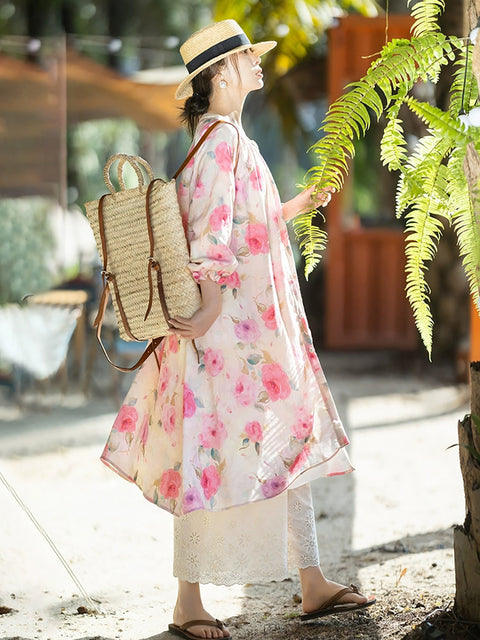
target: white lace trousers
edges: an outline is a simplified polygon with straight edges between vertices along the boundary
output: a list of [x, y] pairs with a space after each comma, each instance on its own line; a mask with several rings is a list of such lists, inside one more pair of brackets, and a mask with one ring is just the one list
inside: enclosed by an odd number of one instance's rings
[[277, 497], [218, 512], [197, 511], [174, 519], [174, 576], [184, 581], [226, 585], [278, 581], [287, 578], [289, 567], [305, 568], [319, 565], [319, 559], [315, 521], [310, 485], [306, 484], [284, 492]]

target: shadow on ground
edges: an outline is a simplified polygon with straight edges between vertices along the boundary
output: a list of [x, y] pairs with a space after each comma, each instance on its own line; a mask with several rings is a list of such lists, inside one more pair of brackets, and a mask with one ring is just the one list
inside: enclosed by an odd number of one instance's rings
[[460, 620], [456, 616], [453, 610], [437, 610], [428, 615], [423, 623], [403, 637], [401, 640], [424, 640], [425, 638], [435, 640], [480, 640], [480, 625]]

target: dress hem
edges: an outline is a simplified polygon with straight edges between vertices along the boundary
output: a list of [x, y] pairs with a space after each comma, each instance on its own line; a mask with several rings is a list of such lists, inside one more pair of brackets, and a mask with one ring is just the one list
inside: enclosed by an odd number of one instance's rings
[[[348, 443], [339, 446], [331, 456], [303, 470], [292, 479], [279, 493], [269, 497], [262, 497], [237, 504], [233, 504], [219, 509], [198, 509], [211, 512], [219, 512], [252, 503], [272, 499], [294, 487], [298, 487], [308, 483], [319, 478], [332, 477], [339, 475], [346, 475], [353, 472], [355, 469], [352, 465], [346, 470], [335, 473], [324, 474], [320, 473], [312, 478], [306, 478], [301, 482], [301, 477], [318, 468], [332, 460], [342, 449], [346, 448]], [[162, 504], [154, 502], [143, 490], [140, 484], [104, 455], [100, 456], [101, 462], [124, 479], [136, 485], [142, 493], [145, 499], [151, 503], [176, 517], [181, 517], [188, 514], [178, 514], [173, 512]]]

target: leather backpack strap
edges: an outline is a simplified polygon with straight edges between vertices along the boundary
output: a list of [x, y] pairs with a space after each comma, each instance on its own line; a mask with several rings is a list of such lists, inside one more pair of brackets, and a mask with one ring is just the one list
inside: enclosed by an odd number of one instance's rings
[[223, 121], [217, 120], [206, 130], [200, 139], [197, 143], [191, 150], [187, 156], [182, 164], [176, 172], [173, 177], [175, 179], [180, 175], [183, 170], [187, 165], [208, 136], [213, 130], [215, 128]]
[[[144, 318], [146, 320], [151, 310], [153, 302], [153, 276], [152, 271], [156, 272], [157, 287], [163, 314], [166, 321], [168, 323], [170, 316], [166, 300], [160, 263], [154, 259], [154, 235], [152, 225], [150, 202], [151, 192], [156, 181], [164, 182], [160, 179], [156, 179], [151, 181], [148, 187], [146, 195], [146, 218], [149, 240], [150, 250], [148, 269], [149, 295], [149, 301]], [[180, 167], [174, 175], [175, 180], [187, 165], [201, 146], [213, 129], [225, 121], [218, 120], [209, 126], [195, 146], [193, 147]], [[226, 122], [235, 128], [239, 140], [239, 135], [237, 127], [231, 123]], [[235, 172], [238, 164], [238, 152], [237, 154], [237, 162], [234, 170]]]
[[[104, 217], [103, 213], [104, 201], [108, 194], [100, 197], [98, 211], [99, 231], [101, 240], [103, 259], [103, 266], [102, 275], [104, 279], [104, 290], [102, 294], [102, 300], [106, 295], [110, 281], [113, 285], [117, 304], [125, 331], [132, 341], [138, 341], [131, 331], [122, 303], [115, 276], [107, 270], [108, 259], [107, 250], [105, 230]], [[97, 313], [97, 318], [99, 317]]]
[[157, 287], [163, 314], [167, 325], [170, 317], [166, 301], [161, 268], [160, 263], [153, 257], [154, 251], [154, 235], [152, 225], [152, 221], [150, 203], [150, 196], [155, 182], [159, 181], [163, 183], [164, 181], [160, 179], [156, 179], [151, 181], [148, 187], [146, 195], [146, 218], [150, 247], [150, 254], [148, 260], [149, 301], [145, 315], [144, 320], [146, 320], [151, 310], [153, 301], [153, 278], [152, 271], [156, 272]]
[[108, 194], [105, 194], [100, 198], [98, 208], [98, 214], [99, 230], [101, 242], [102, 250], [103, 268], [103, 272], [107, 272], [107, 267], [108, 259], [106, 241], [105, 231], [104, 218], [103, 211], [104, 201]]
[[[240, 135], [237, 127], [232, 123], [222, 120], [216, 120], [204, 133], [200, 139], [197, 143], [191, 150], [182, 164], [172, 178], [176, 179], [187, 165], [203, 143], [214, 128], [223, 123], [233, 126], [237, 133], [238, 141], [239, 143], [240, 139]], [[238, 165], [239, 154], [237, 149], [237, 156], [236, 163], [234, 169], [235, 173]]]
[[110, 358], [101, 338], [101, 333], [104, 317], [110, 294], [109, 288], [107, 279], [100, 301], [99, 309], [93, 325], [96, 329], [96, 337], [108, 362], [115, 368], [120, 371], [125, 372], [133, 371], [142, 365], [148, 357], [152, 354], [162, 341], [163, 337], [156, 338], [146, 347], [143, 353], [134, 365], [127, 367], [122, 367], [114, 363]]

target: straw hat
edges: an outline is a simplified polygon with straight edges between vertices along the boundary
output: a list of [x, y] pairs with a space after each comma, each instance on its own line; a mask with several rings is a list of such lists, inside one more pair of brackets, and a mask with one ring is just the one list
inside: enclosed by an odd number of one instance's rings
[[212, 24], [196, 32], [180, 47], [180, 52], [189, 74], [178, 87], [175, 96], [179, 100], [192, 94], [191, 80], [203, 70], [212, 64], [236, 52], [252, 48], [255, 54], [260, 56], [276, 46], [276, 41], [268, 41], [252, 44], [244, 32], [235, 20], [230, 19]]

